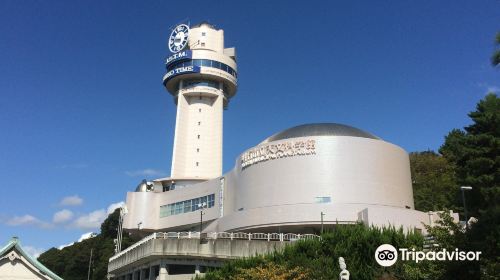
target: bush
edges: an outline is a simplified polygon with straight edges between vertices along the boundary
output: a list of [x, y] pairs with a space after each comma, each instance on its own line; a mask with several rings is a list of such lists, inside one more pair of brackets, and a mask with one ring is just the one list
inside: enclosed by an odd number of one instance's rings
[[[390, 268], [381, 267], [376, 262], [374, 256], [376, 248], [380, 245], [386, 243], [391, 244], [397, 248], [401, 247], [423, 249], [423, 238], [420, 234], [411, 232], [406, 234], [402, 229], [388, 228], [370, 228], [363, 225], [344, 225], [337, 227], [334, 231], [323, 234], [321, 240], [303, 240], [295, 242], [281, 251], [265, 256], [259, 256], [229, 262], [219, 269], [209, 271], [203, 278], [207, 280], [238, 279], [236, 280], [266, 279], [308, 279], [325, 280], [338, 279], [340, 271], [337, 259], [342, 256], [345, 260], [352, 279], [435, 279], [429, 271], [429, 264], [424, 262], [417, 264], [406, 262], [398, 262]], [[273, 271], [277, 274], [269, 274]]]

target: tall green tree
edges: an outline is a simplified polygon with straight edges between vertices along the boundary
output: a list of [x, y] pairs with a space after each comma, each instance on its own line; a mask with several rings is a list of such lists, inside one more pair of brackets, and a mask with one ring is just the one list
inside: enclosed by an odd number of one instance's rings
[[478, 103], [475, 111], [468, 114], [474, 123], [464, 128], [465, 131], [457, 130], [452, 131], [445, 137], [445, 142], [439, 151], [447, 159], [455, 165], [458, 183], [461, 185], [473, 186], [473, 190], [467, 194], [467, 206], [472, 215], [478, 215], [480, 209], [486, 209], [495, 205], [499, 204], [500, 192], [500, 100], [496, 94], [491, 93]]
[[[498, 66], [500, 63], [500, 49], [496, 49], [493, 54], [491, 59], [492, 61], [493, 66]], [[500, 46], [500, 33], [499, 31], [496, 35], [495, 39], [495, 43], [499, 48]]]
[[411, 172], [415, 205], [415, 209], [422, 211], [433, 211], [447, 209], [456, 209], [458, 192], [453, 165], [444, 157], [432, 151], [426, 151], [424, 152], [414, 152], [409, 154], [410, 160]]
[[446, 136], [444, 145], [440, 149], [441, 154], [456, 166], [457, 182], [461, 185], [467, 185], [473, 188], [466, 196], [469, 212], [479, 220], [467, 234], [467, 239], [471, 245], [471, 249], [482, 251], [483, 257], [481, 264], [481, 274], [484, 279], [493, 279], [500, 274], [500, 258], [498, 252], [500, 252], [500, 217], [500, 100], [497, 95], [491, 93], [478, 103], [475, 111], [471, 112], [469, 116], [474, 122], [463, 130], [453, 130]]

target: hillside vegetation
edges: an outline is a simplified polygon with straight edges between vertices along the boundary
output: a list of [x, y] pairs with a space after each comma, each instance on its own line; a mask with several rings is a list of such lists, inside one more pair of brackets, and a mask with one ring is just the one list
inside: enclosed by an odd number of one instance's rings
[[[40, 255], [38, 260], [55, 273], [66, 280], [87, 280], [91, 250], [92, 250], [92, 261], [90, 279], [97, 280], [101, 280], [106, 279], [108, 262], [109, 258], [114, 254], [114, 240], [117, 236], [117, 231], [119, 212], [118, 208], [101, 224], [101, 232], [96, 237], [90, 238], [66, 247], [60, 250], [56, 248], [52, 248]], [[122, 249], [126, 248], [137, 241], [137, 239], [124, 234], [123, 238]]]

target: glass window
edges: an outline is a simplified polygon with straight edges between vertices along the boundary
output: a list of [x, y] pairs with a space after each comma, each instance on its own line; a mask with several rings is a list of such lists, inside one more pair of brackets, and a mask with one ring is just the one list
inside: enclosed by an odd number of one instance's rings
[[161, 206], [160, 209], [160, 217], [162, 217], [166, 216], [165, 209], [166, 211], [166, 206]]
[[182, 206], [182, 202], [178, 202], [176, 203], [175, 204], [175, 209], [174, 213], [175, 215], [180, 214], [181, 214]]
[[182, 212], [186, 213], [191, 211], [191, 200], [188, 200], [184, 202], [184, 211]]
[[215, 201], [215, 194], [210, 194], [210, 195], [192, 199], [160, 206], [160, 217], [167, 217], [172, 215], [176, 215], [196, 211], [200, 209], [199, 204], [205, 203], [204, 208], [210, 208], [214, 207]]
[[202, 60], [202, 66], [211, 67], [211, 60], [203, 59]]
[[316, 203], [330, 203], [331, 201], [331, 197], [327, 196], [329, 197], [316, 197], [315, 200]]
[[212, 67], [215, 68], [219, 68], [220, 70], [221, 66], [221, 63], [217, 61], [212, 61]]
[[215, 195], [213, 194], [211, 195], [209, 195], [208, 198], [208, 207], [210, 208], [214, 206], [214, 199]]
[[193, 61], [193, 65], [196, 66], [202, 66], [202, 61], [199, 59], [194, 59]]

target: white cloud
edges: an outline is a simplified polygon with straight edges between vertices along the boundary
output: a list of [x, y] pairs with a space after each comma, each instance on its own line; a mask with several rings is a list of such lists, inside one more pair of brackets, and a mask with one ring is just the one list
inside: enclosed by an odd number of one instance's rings
[[82, 229], [95, 229], [100, 228], [101, 223], [106, 219], [107, 215], [106, 210], [104, 209], [100, 209], [81, 216], [73, 223], [73, 226]]
[[485, 94], [494, 93], [500, 93], [500, 87], [498, 86], [486, 83], [477, 83], [478, 87], [485, 89]]
[[80, 238], [79, 237], [78, 242], [82, 242], [81, 241], [95, 237], [97, 234], [93, 232], [89, 232], [82, 234]]
[[108, 215], [114, 212], [115, 210], [115, 209], [119, 208], [126, 205], [125, 204], [122, 200], [121, 202], [114, 203], [108, 206], [107, 211], [107, 213]]
[[494, 86], [488, 86], [487, 88], [487, 92], [490, 93], [496, 93], [500, 92], [500, 87]]
[[20, 216], [15, 216], [11, 218], [6, 221], [6, 225], [13, 226], [34, 226], [42, 228], [48, 228], [52, 227], [52, 225], [46, 222], [42, 221], [35, 217], [27, 214], [28, 215]]
[[141, 176], [145, 177], [154, 176], [164, 176], [167, 174], [163, 171], [154, 169], [144, 169], [142, 170], [126, 171], [125, 174], [131, 177], [136, 177]]
[[38, 258], [44, 251], [45, 253], [45, 249], [41, 248], [36, 248], [32, 246], [22, 246], [23, 250], [27, 253], [35, 258]]
[[59, 246], [58, 249], [61, 250], [66, 247], [68, 247], [74, 244], [74, 242], [70, 242], [72, 243], [64, 244]]
[[[95, 237], [97, 234], [93, 232], [88, 232], [81, 235], [77, 242], [81, 242], [81, 241]], [[74, 244], [76, 242], [70, 242], [72, 243], [62, 245], [58, 247], [59, 250], [64, 249], [62, 248], [68, 247]]]
[[68, 221], [72, 219], [74, 215], [72, 211], [65, 209], [62, 210], [57, 212], [53, 215], [53, 223], [63, 223]]
[[79, 195], [75, 195], [71, 196], [65, 197], [60, 201], [59, 205], [64, 206], [77, 206], [83, 204], [83, 199], [78, 196]]
[[106, 209], [99, 209], [83, 215], [77, 218], [72, 224], [72, 226], [81, 229], [96, 229], [100, 228], [101, 224], [108, 216], [110, 214], [114, 212], [114, 210], [125, 205], [125, 204], [122, 200], [121, 202], [113, 203], [109, 205]]

